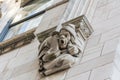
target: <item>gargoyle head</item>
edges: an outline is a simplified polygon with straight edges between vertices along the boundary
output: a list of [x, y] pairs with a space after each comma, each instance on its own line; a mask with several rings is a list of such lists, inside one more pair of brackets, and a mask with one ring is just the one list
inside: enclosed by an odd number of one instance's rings
[[59, 37], [59, 45], [60, 49], [64, 49], [67, 48], [68, 43], [70, 42], [72, 37], [75, 37], [76, 33], [75, 30], [75, 26], [74, 26], [70, 24], [70, 25], [64, 27], [60, 30]]
[[68, 44], [70, 40], [70, 34], [67, 30], [63, 29], [61, 29], [59, 37], [59, 45], [60, 49], [66, 49]]

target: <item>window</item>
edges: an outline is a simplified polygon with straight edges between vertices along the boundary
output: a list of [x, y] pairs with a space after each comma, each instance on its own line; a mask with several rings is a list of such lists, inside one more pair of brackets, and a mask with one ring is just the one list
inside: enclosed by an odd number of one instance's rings
[[14, 23], [25, 18], [26, 17], [30, 16], [44, 9], [49, 6], [52, 2], [53, 1], [47, 0], [32, 0], [34, 1], [30, 1], [32, 2], [23, 7], [21, 7], [16, 16], [12, 23]]
[[[8, 31], [4, 37], [3, 41], [11, 38], [15, 36], [25, 32], [36, 27], [38, 27], [38, 25], [39, 25], [44, 14], [40, 14], [34, 17], [31, 17], [31, 16], [35, 15], [39, 12], [43, 10], [47, 7], [51, 5], [52, 1], [53, 0], [33, 0], [32, 2], [21, 8], [20, 9], [14, 18], [9, 26], [9, 30]], [[24, 20], [25, 19], [26, 19], [26, 20], [17, 24], [16, 23], [22, 20]], [[32, 18], [27, 19], [26, 18], [27, 18], [30, 17]], [[14, 24], [16, 25], [13, 25]]]

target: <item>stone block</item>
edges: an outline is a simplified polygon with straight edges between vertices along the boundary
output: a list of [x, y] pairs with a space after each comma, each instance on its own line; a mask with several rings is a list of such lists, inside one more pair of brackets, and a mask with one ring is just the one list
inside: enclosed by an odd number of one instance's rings
[[[94, 32], [95, 34], [104, 33], [104, 36], [101, 38], [104, 39], [104, 42], [106, 39], [107, 38], [107, 35], [110, 35], [109, 37], [112, 38], [113, 34], [118, 33], [119, 30], [120, 30], [119, 28], [120, 22], [119, 19], [120, 19], [120, 16], [119, 15], [111, 18], [112, 18], [108, 19], [105, 21], [103, 20], [102, 22], [96, 24], [92, 24], [93, 28], [94, 28]], [[106, 35], [106, 36], [105, 35]], [[116, 36], [116, 35], [115, 36]], [[104, 37], [105, 36], [105, 37]]]
[[105, 6], [108, 2], [108, 0], [102, 0], [98, 1], [97, 9], [99, 7]]
[[4, 54], [0, 56], [0, 63], [6, 61], [8, 61], [12, 59], [17, 56], [19, 49], [20, 48], [16, 49], [12, 51], [11, 51], [8, 53]]
[[9, 69], [17, 67], [32, 61], [36, 59], [38, 55], [36, 54], [38, 54], [36, 50], [32, 50], [30, 51], [29, 51], [25, 53], [23, 53], [16, 57], [10, 60], [10, 62], [8, 64], [7, 68]]
[[114, 63], [120, 72], [120, 55], [118, 54], [116, 54], [114, 61]]
[[97, 45], [89, 47], [86, 47], [86, 48], [83, 55], [86, 56], [86, 55], [90, 55], [95, 53], [99, 53], [98, 54], [102, 52], [103, 44], [97, 44]]
[[120, 74], [119, 76], [120, 72], [116, 67], [115, 65], [113, 68], [113, 70], [112, 79], [110, 80], [120, 80]]
[[92, 59], [99, 57], [101, 54], [101, 50], [97, 51], [93, 51], [93, 53], [91, 50], [92, 53], [88, 55], [82, 57], [82, 59], [80, 63], [83, 63]]
[[[65, 3], [61, 5], [51, 9], [47, 11], [46, 12], [44, 15], [42, 21], [41, 19], [41, 23], [37, 29], [35, 33], [36, 34], [40, 33], [51, 28], [56, 27], [59, 23], [61, 19], [61, 17], [62, 17], [67, 5], [67, 3]], [[57, 15], [56, 12], [59, 12]]]
[[4, 70], [4, 72], [0, 73], [0, 80], [9, 80], [11, 78], [12, 72], [15, 70], [13, 69], [9, 70]]
[[7, 65], [8, 61], [3, 61], [5, 62], [1, 62], [0, 65], [0, 73], [2, 73], [5, 69]]
[[118, 45], [119, 41], [118, 39], [114, 39], [110, 40], [105, 42], [107, 43], [105, 43], [103, 48], [102, 55], [112, 52], [116, 52], [116, 49]]
[[14, 77], [8, 80], [36, 80], [36, 75], [37, 77], [38, 70], [35, 70], [28, 72], [18, 76]]
[[52, 75], [45, 77], [39, 79], [41, 80], [64, 80], [66, 75], [66, 72], [68, 71], [63, 71], [58, 73], [57, 73], [53, 75]]
[[39, 70], [39, 63], [37, 58], [36, 60], [34, 60], [25, 64], [22, 65], [15, 68], [14, 67], [14, 71], [12, 71], [12, 73], [11, 77], [15, 77], [23, 74], [31, 71], [36, 69]]
[[91, 73], [90, 80], [103, 80], [111, 76], [113, 67], [113, 64], [107, 64], [98, 68], [93, 69]]
[[106, 20], [109, 13], [109, 9], [106, 8], [106, 6], [103, 6], [99, 8], [96, 8], [96, 11], [95, 11], [92, 24], [97, 24], [101, 22]]
[[17, 56], [24, 55], [22, 54], [28, 53], [32, 51], [38, 51], [38, 46], [39, 46], [38, 42], [32, 42], [29, 44], [21, 47], [19, 51]]
[[101, 38], [100, 42], [104, 42], [111, 39], [118, 38], [120, 37], [119, 31], [120, 33], [120, 27], [116, 27], [118, 28], [115, 28], [103, 34]]
[[113, 18], [111, 17], [118, 16], [120, 13], [120, 7], [117, 8], [112, 10], [111, 11], [108, 17], [109, 18]]
[[67, 79], [64, 80], [89, 80], [90, 72], [90, 71], [83, 73], [72, 77]]
[[99, 41], [101, 37], [101, 34], [93, 36], [91, 36], [88, 40], [87, 44], [87, 48], [95, 46], [100, 43], [99, 42]]
[[114, 53], [110, 53], [112, 54], [102, 56], [88, 61], [79, 65], [74, 67], [70, 69], [68, 73], [67, 78], [70, 78], [74, 76], [82, 73], [93, 69], [104, 65], [109, 63], [113, 62], [113, 59], [115, 54]]

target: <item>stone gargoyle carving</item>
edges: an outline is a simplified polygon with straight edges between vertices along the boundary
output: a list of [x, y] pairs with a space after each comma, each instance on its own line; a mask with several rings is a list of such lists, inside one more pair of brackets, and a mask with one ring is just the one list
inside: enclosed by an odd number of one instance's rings
[[[39, 68], [40, 73], [46, 76], [47, 75], [49, 75], [56, 72], [67, 69], [71, 67], [76, 63], [76, 59], [79, 55], [80, 54], [83, 52], [83, 45], [81, 41], [80, 40], [79, 33], [79, 29], [80, 28], [76, 29], [76, 25], [72, 24], [67, 23], [69, 24], [67, 25], [62, 27], [58, 33], [58, 31], [54, 31], [51, 36], [47, 37], [40, 45], [39, 50], [39, 60], [40, 70]], [[78, 33], [77, 31], [78, 29]]]
[[52, 35], [44, 40], [39, 49], [39, 54], [40, 64], [41, 70], [44, 75], [48, 75], [50, 74], [58, 71], [61, 70], [71, 67], [75, 62], [75, 58], [78, 56], [81, 51], [79, 45], [78, 46], [76, 42], [77, 38], [74, 26], [72, 25], [68, 26], [67, 26], [61, 29], [60, 32], [56, 32], [56, 31], [52, 33]]

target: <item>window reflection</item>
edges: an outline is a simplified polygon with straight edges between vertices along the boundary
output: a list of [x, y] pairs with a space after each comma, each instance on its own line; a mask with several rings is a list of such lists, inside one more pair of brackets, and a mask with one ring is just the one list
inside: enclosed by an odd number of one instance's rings
[[[43, 10], [48, 7], [52, 4], [53, 0], [34, 0], [32, 1], [28, 4], [25, 6], [20, 8], [12, 22], [12, 24], [25, 18], [34, 14]], [[42, 15], [40, 15], [33, 18], [17, 25], [11, 27], [3, 40], [3, 41], [9, 39], [13, 37], [29, 30], [38, 26], [39, 25], [44, 14]]]
[[[30, 1], [32, 2], [30, 3], [24, 7], [21, 8], [18, 12], [15, 18], [12, 23], [14, 23], [26, 17], [31, 16], [31, 15], [36, 13], [42, 10], [51, 5], [52, 1], [53, 0], [32, 0], [34, 1]], [[19, 17], [18, 18], [18, 16], [19, 16]]]
[[22, 33], [27, 31], [36, 27], [38, 27], [38, 26], [40, 23], [43, 16], [44, 15], [39, 15], [41, 16], [38, 16], [34, 18], [29, 20], [17, 25], [10, 28], [6, 36], [5, 36], [4, 40], [6, 40], [15, 36]]
[[41, 16], [34, 18], [25, 22], [24, 23], [20, 28], [20, 31], [19, 29], [18, 34], [22, 33], [33, 28], [37, 27], [40, 23], [43, 16], [42, 14]]

